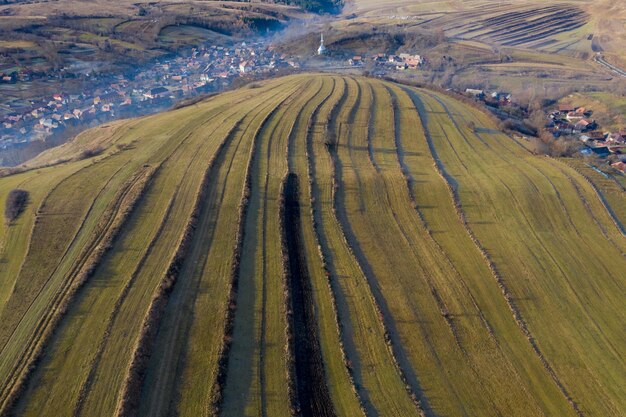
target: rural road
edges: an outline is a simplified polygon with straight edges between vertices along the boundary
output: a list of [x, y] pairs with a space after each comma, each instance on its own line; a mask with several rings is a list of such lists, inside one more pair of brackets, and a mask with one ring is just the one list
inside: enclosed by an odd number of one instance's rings
[[601, 54], [597, 54], [594, 58], [594, 60], [607, 68], [613, 72], [614, 72], [624, 77], [626, 77], [626, 71], [622, 70], [619, 68], [605, 61], [602, 55]]

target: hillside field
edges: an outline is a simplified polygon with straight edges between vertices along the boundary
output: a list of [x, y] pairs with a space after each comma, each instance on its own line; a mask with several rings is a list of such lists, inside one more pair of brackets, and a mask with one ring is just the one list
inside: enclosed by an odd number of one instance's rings
[[374, 0], [348, 0], [344, 13], [351, 16], [377, 22], [381, 24], [396, 24], [408, 27], [440, 28], [449, 36], [456, 39], [467, 39], [503, 47], [519, 47], [583, 57], [595, 52], [602, 52], [623, 63], [624, 54], [621, 46], [626, 38], [624, 26], [626, 19], [626, 8], [623, 3], [607, 0], [559, 0], [547, 3], [537, 0], [512, 1], [472, 0], [461, 1], [457, 0], [443, 2], [427, 0], [397, 0], [382, 2]]
[[[385, 42], [400, 46], [399, 52], [420, 53], [436, 68], [441, 63], [452, 62], [454, 79], [452, 85], [442, 84], [446, 87], [492, 88], [512, 92], [517, 97], [530, 90], [561, 90], [561, 96], [567, 94], [569, 90], [601, 90], [614, 89], [608, 81], [623, 82], [626, 59], [623, 46], [626, 41], [626, 4], [622, 1], [600, 0], [559, 0], [547, 3], [539, 0], [509, 1], [479, 0], [450, 1], [408, 0], [377, 1], [373, 0], [348, 0], [340, 17], [325, 25], [329, 33], [327, 45], [331, 51], [345, 49], [346, 40], [358, 39], [365, 48], [356, 48], [353, 41], [346, 46], [353, 54], [367, 56], [392, 49]], [[424, 82], [429, 83], [430, 75], [422, 71]], [[432, 46], [433, 34], [437, 46]]]
[[187, 107], [153, 116], [113, 123], [84, 132], [71, 142], [43, 153], [19, 171], [0, 177], [0, 205], [5, 206], [12, 189], [28, 191], [27, 205], [17, 219], [5, 219], [0, 228], [0, 416], [282, 416], [365, 417], [506, 416], [620, 417], [626, 415], [626, 344], [624, 299], [626, 295], [626, 191], [575, 162], [534, 155], [500, 131], [485, 113], [445, 93], [366, 78], [323, 74], [302, 74], [252, 84]]

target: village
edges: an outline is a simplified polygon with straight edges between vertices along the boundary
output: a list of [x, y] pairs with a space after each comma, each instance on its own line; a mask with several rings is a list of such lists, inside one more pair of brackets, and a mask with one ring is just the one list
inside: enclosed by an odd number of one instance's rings
[[[112, 120], [149, 114], [164, 110], [183, 99], [223, 90], [236, 79], [245, 76], [251, 78], [268, 76], [280, 70], [297, 70], [302, 65], [295, 58], [276, 52], [272, 45], [263, 41], [237, 43], [231, 46], [203, 45], [179, 55], [158, 60], [129, 74], [118, 74], [102, 71], [85, 74], [85, 84], [92, 86], [88, 91], [70, 92], [60, 91], [49, 96], [29, 100], [27, 104], [10, 104], [0, 112], [0, 148], [5, 149], [17, 146], [23, 146], [34, 141], [46, 141], [54, 134], [61, 134], [69, 128], [75, 128], [79, 130]], [[402, 53], [397, 55], [377, 54], [370, 57], [354, 56], [348, 60], [348, 67], [360, 67], [371, 62], [381, 71], [419, 70], [427, 61], [421, 55]], [[26, 72], [0, 73], [0, 83], [11, 84], [27, 83], [38, 77], [55, 81], [61, 91], [62, 82], [56, 82], [56, 78], [62, 78], [61, 74], [33, 74]], [[328, 53], [322, 36], [317, 55], [324, 55]]]
[[626, 172], [626, 127], [616, 131], [604, 131], [593, 118], [593, 110], [583, 107], [577, 107], [570, 104], [560, 104], [547, 115], [548, 120], [545, 126], [546, 131], [553, 135], [555, 139], [563, 136], [576, 138], [585, 145], [580, 151], [583, 156], [595, 155], [608, 161], [612, 167], [622, 172]]
[[[134, 71], [131, 75], [117, 74], [98, 74], [88, 75], [88, 84], [94, 86], [90, 91], [70, 93], [61, 92], [36, 100], [31, 100], [29, 104], [10, 108], [0, 115], [0, 148], [4, 149], [14, 146], [21, 146], [33, 141], [42, 141], [72, 126], [81, 126], [85, 127], [115, 119], [153, 113], [167, 108], [182, 99], [221, 90], [241, 76], [257, 77], [287, 68], [298, 68], [299, 64], [285, 55], [275, 52], [272, 46], [262, 42], [242, 43], [231, 46], [206, 45], [191, 49], [183, 55], [157, 60], [145, 68]], [[0, 74], [0, 83], [17, 83], [29, 81], [32, 75], [25, 73]]]
[[[28, 106], [19, 106], [0, 113], [0, 148], [5, 149], [16, 146], [22, 146], [34, 141], [43, 141], [72, 127], [79, 130], [112, 120], [154, 113], [171, 107], [175, 103], [183, 99], [223, 90], [240, 77], [254, 78], [268, 76], [280, 70], [298, 70], [302, 64], [294, 58], [277, 52], [270, 43], [260, 41], [256, 42], [243, 42], [230, 46], [206, 45], [191, 49], [180, 55], [157, 60], [144, 68], [135, 70], [132, 74], [90, 74], [89, 84], [95, 86], [89, 91], [71, 93], [59, 92], [47, 97], [30, 101]], [[543, 128], [556, 138], [563, 137], [577, 138], [585, 145], [580, 153], [605, 158], [623, 173], [626, 169], [626, 162], [621, 155], [626, 152], [626, 128], [616, 132], [601, 131], [599, 125], [593, 118], [593, 110], [562, 104], [547, 114], [548, 121]], [[370, 56], [353, 56], [347, 60], [348, 67], [374, 67], [375, 75], [384, 76], [390, 72], [422, 69], [428, 62], [422, 55], [408, 53], [392, 54], [377, 53]], [[511, 94], [499, 91], [490, 91], [468, 88], [464, 91], [453, 91], [482, 102], [493, 112], [504, 117], [528, 117], [527, 111], [514, 103]], [[14, 83], [28, 82], [33, 75], [26, 73], [0, 74], [0, 83]], [[322, 35], [317, 55], [329, 55]]]
[[[555, 108], [549, 110], [546, 115], [547, 120], [542, 129], [554, 139], [565, 138], [580, 141], [581, 145], [579, 152], [581, 156], [595, 156], [603, 160], [622, 173], [626, 173], [626, 127], [613, 131], [604, 130], [593, 117], [593, 110], [585, 107], [579, 107], [568, 104], [560, 104]], [[517, 113], [521, 117], [528, 117], [528, 110], [513, 102], [511, 94], [495, 91], [489, 91], [467, 88], [464, 95], [484, 103], [495, 115], [508, 115]], [[508, 108], [508, 113], [501, 110]]]
[[[402, 53], [396, 54], [376, 53], [370, 56], [355, 55], [347, 59], [347, 63], [348, 67], [363, 67], [367, 65], [376, 67], [374, 75], [385, 76], [387, 71], [392, 70], [404, 71], [402, 70], [416, 70], [422, 68], [427, 62], [425, 58], [417, 54]], [[330, 53], [329, 49], [326, 47], [323, 34], [320, 39], [320, 44], [317, 50], [317, 55], [322, 56], [328, 56]]]
[[380, 69], [385, 70], [396, 70], [401, 71], [411, 69], [416, 70], [423, 66], [427, 61], [419, 55], [405, 53], [401, 53], [397, 55], [393, 54], [388, 55], [386, 54], [380, 53], [370, 57], [356, 56], [348, 59], [348, 65], [355, 67], [363, 66], [365, 63], [370, 62], [375, 64]]

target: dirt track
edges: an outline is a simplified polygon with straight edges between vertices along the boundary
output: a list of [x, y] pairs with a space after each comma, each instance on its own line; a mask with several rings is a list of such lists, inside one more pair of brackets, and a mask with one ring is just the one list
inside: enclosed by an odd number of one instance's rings
[[626, 77], [626, 71], [620, 69], [616, 67], [604, 60], [604, 58], [600, 55], [598, 55], [593, 59], [597, 62], [605, 67], [611, 71], [620, 75], [621, 76]]

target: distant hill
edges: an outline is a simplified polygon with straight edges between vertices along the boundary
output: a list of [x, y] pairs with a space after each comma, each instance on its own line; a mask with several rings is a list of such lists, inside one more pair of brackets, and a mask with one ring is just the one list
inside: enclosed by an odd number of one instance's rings
[[621, 355], [626, 349], [624, 297], [626, 262], [626, 193], [616, 184], [570, 162], [531, 154], [522, 143], [502, 134], [484, 113], [445, 93], [366, 78], [304, 74], [254, 84], [172, 112], [111, 124], [82, 133], [76, 139], [31, 161], [28, 170], [0, 178], [0, 205], [19, 188], [20, 204], [0, 226], [0, 414], [15, 416], [365, 416], [624, 416], [626, 371]]
[[[79, 2], [71, 0], [31, 1], [0, 6], [0, 73], [9, 72], [17, 67], [24, 67], [30, 71], [46, 71], [67, 67], [75, 61], [107, 62], [113, 64], [133, 64], [204, 42], [227, 42], [228, 38], [237, 39], [257, 34], [265, 34], [282, 28], [292, 19], [307, 17], [309, 13], [297, 5], [275, 4], [268, 2], [198, 1], [178, 0], [167, 2], [101, 1]], [[326, 6], [332, 4], [322, 1], [318, 4]]]
[[613, 64], [626, 68], [626, 56], [622, 46], [626, 40], [626, 3], [612, 0], [566, 0], [554, 2], [535, 0], [511, 1], [461, 1], [435, 2], [428, 0], [397, 0], [385, 2], [374, 0], [351, 0], [346, 2], [345, 12], [346, 16], [358, 17], [377, 23], [380, 27], [402, 25], [408, 32], [413, 26], [420, 29], [443, 30], [449, 38], [475, 41], [504, 48], [523, 48], [588, 59], [598, 52], [604, 53]]

